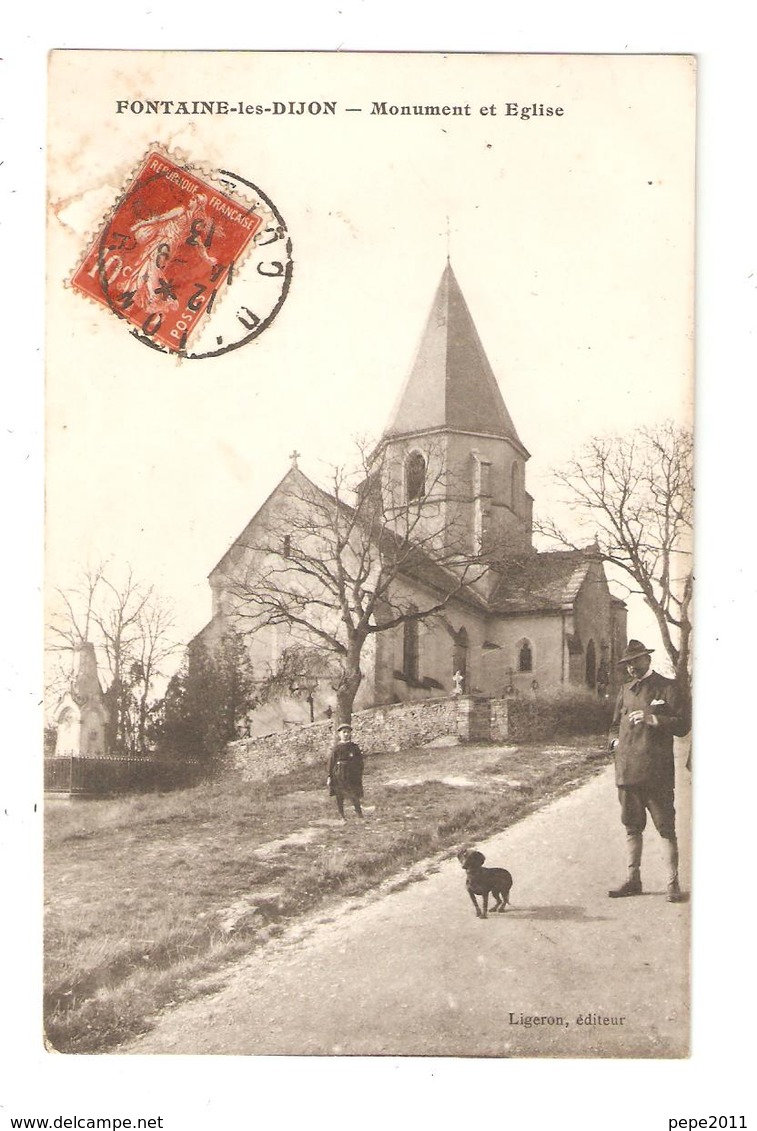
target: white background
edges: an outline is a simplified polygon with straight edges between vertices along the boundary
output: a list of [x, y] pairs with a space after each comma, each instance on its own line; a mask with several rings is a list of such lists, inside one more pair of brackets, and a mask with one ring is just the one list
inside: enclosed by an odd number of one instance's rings
[[[752, 76], [754, 37], [746, 4], [721, 3], [706, 19], [685, 3], [639, 3], [618, 14], [606, 4], [360, 3], [350, 0], [339, 7], [281, 3], [270, 10], [155, 3], [150, 9], [78, 5], [58, 11], [14, 8], [1, 54], [3, 131], [0, 172], [4, 350], [1, 447], [4, 493], [2, 721], [4, 738], [0, 840], [4, 869], [2, 1056], [0, 1062], [0, 1115], [163, 1115], [165, 1128], [282, 1126], [351, 1121], [368, 1128], [425, 1122], [444, 1128], [483, 1121], [532, 1128], [666, 1128], [670, 1117], [744, 1114], [753, 1127], [754, 965], [752, 843], [755, 743], [749, 701], [754, 602], [752, 467], [755, 360], [753, 328], [757, 273], [754, 221], [755, 173]], [[39, 738], [41, 689], [42, 421], [44, 230], [44, 134], [46, 51], [52, 47], [281, 48], [603, 52], [691, 51], [699, 55], [698, 429], [696, 819], [693, 1056], [686, 1062], [397, 1061], [69, 1058], [43, 1052], [39, 1032], [41, 849]]]

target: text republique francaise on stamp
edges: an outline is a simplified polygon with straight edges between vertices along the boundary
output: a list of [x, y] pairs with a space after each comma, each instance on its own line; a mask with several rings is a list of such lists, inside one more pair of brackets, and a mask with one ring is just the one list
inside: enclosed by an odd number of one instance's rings
[[[271, 201], [253, 183], [224, 170], [207, 178], [176, 162], [155, 147], [150, 153], [102, 226], [71, 281], [74, 289], [103, 305], [131, 326], [135, 337], [154, 348], [192, 358], [215, 356], [248, 343], [270, 325], [286, 298], [292, 273], [291, 243], [282, 217]], [[232, 311], [222, 311], [222, 301], [234, 281], [236, 285]], [[190, 340], [195, 341], [201, 328], [206, 331], [200, 349], [187, 353]]]

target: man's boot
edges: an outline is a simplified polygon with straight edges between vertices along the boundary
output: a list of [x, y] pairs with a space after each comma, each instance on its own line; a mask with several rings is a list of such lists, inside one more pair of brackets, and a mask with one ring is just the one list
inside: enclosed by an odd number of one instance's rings
[[608, 897], [613, 898], [620, 898], [638, 895], [642, 894], [642, 885], [640, 875], [640, 867], [643, 841], [642, 834], [637, 832], [627, 832], [627, 845], [628, 877], [626, 881], [617, 888], [608, 891]]
[[664, 838], [662, 842], [666, 860], [668, 880], [667, 885], [667, 901], [674, 903], [681, 902], [686, 898], [680, 889], [678, 870], [679, 856], [676, 836], [669, 838]]

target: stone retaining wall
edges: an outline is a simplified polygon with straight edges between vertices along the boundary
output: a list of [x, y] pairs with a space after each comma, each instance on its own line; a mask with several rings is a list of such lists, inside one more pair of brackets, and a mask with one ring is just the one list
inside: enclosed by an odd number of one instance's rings
[[[352, 719], [353, 737], [367, 755], [422, 746], [436, 739], [450, 736], [462, 742], [500, 740], [507, 738], [507, 705], [505, 701], [469, 696], [454, 696], [382, 706], [355, 713]], [[227, 764], [246, 780], [265, 780], [279, 773], [284, 773], [303, 765], [326, 763], [330, 749], [335, 739], [333, 721], [327, 721], [290, 729], [286, 732], [232, 742], [227, 748]]]
[[238, 740], [227, 744], [225, 760], [227, 767], [241, 774], [242, 778], [247, 781], [266, 780], [278, 774], [285, 773], [303, 765], [313, 764], [319, 761], [325, 762], [334, 739], [332, 721], [298, 727], [293, 727], [286, 731], [256, 738]]

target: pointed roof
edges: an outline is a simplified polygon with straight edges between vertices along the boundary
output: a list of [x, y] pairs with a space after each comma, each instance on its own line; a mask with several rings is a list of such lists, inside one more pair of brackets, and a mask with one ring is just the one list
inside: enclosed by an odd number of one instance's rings
[[442, 428], [507, 438], [528, 455], [517, 434], [458, 282], [448, 261], [439, 284], [414, 363], [394, 408], [383, 439]]
[[[499, 582], [490, 599], [490, 607], [493, 612], [503, 614], [554, 612], [571, 609], [594, 564], [601, 563], [599, 555], [590, 547], [583, 549], [538, 552], [507, 563]], [[602, 570], [602, 580], [606, 585], [606, 579]]]

